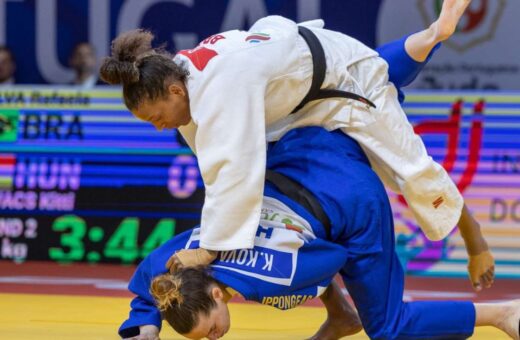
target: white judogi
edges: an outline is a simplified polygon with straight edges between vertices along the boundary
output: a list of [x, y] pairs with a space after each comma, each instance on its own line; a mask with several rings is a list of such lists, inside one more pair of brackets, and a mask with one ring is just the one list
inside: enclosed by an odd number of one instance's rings
[[192, 119], [190, 124], [179, 129], [197, 156], [206, 190], [201, 223], [201, 247], [214, 250], [225, 250], [252, 247], [259, 220], [266, 163], [266, 142], [277, 140], [289, 130], [304, 126], [322, 126], [329, 130], [341, 129], [359, 142], [367, 154], [374, 169], [386, 185], [396, 192], [403, 194], [423, 231], [430, 239], [437, 240], [446, 236], [457, 224], [464, 200], [443, 168], [429, 157], [421, 140], [414, 132], [398, 102], [395, 87], [388, 82], [387, 64], [372, 50], [356, 40], [339, 33], [323, 29], [323, 20], [302, 23], [317, 35], [325, 51], [327, 66], [326, 76], [322, 88], [340, 89], [360, 94], [375, 103], [378, 109], [370, 109], [360, 102], [340, 98], [311, 102], [298, 112], [290, 115], [309, 90], [312, 78], [312, 58], [306, 42], [299, 36], [296, 22], [277, 16], [270, 16], [257, 21], [249, 31], [230, 31], [208, 38], [193, 50], [179, 52], [175, 61], [185, 61], [190, 73], [187, 81]]

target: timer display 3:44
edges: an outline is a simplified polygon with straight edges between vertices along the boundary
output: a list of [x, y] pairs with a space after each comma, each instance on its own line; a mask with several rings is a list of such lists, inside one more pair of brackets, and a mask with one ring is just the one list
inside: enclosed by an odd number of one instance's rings
[[[50, 259], [60, 262], [70, 262], [81, 261], [85, 259], [89, 262], [98, 262], [103, 259], [115, 259], [124, 264], [129, 264], [146, 256], [153, 250], [172, 238], [175, 233], [176, 220], [167, 218], [159, 220], [152, 230], [146, 237], [142, 245], [138, 244], [140, 218], [128, 217], [123, 219], [111, 235], [106, 235], [105, 229], [97, 226], [90, 227], [84, 219], [75, 215], [65, 215], [56, 219], [51, 227], [53, 231], [60, 233], [59, 247], [52, 247], [48, 249]], [[91, 250], [95, 246], [102, 245], [101, 251]]]

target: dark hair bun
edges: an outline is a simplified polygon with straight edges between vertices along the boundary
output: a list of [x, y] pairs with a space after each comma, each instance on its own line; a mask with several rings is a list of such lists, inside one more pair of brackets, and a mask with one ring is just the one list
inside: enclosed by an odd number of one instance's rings
[[100, 76], [102, 80], [112, 85], [122, 84], [125, 85], [134, 83], [139, 81], [139, 70], [135, 64], [130, 62], [122, 62], [117, 60], [112, 57], [108, 57], [103, 60], [100, 70]]
[[154, 36], [151, 32], [140, 29], [130, 31], [120, 34], [112, 43], [112, 57], [120, 61], [135, 62], [138, 56], [152, 50], [151, 42], [154, 40]]
[[129, 31], [118, 36], [112, 43], [111, 52], [112, 56], [104, 59], [100, 69], [100, 77], [106, 82], [113, 85], [118, 84], [128, 85], [139, 81], [139, 70], [136, 63], [140, 57], [153, 52], [151, 44], [154, 37], [151, 32], [140, 29]]

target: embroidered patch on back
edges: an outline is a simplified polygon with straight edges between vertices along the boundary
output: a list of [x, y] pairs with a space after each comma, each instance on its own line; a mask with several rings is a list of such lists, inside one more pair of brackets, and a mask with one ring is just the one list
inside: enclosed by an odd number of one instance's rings
[[190, 50], [182, 50], [177, 53], [188, 57], [195, 67], [200, 71], [204, 69], [212, 58], [218, 55], [216, 51], [200, 46]]
[[251, 43], [259, 43], [263, 41], [266, 41], [271, 39], [269, 35], [270, 34], [260, 33], [255, 33], [251, 35], [250, 35], [245, 38], [245, 41]]

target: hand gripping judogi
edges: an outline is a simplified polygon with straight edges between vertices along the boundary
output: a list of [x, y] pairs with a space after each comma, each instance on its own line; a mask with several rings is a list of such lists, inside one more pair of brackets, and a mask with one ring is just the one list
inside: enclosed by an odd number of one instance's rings
[[340, 129], [360, 143], [373, 168], [387, 186], [396, 192], [403, 194], [426, 236], [435, 241], [449, 234], [459, 219], [463, 203], [461, 195], [443, 168], [428, 155], [421, 139], [414, 132], [398, 102], [396, 88], [388, 80], [388, 65], [377, 53], [354, 39], [340, 33], [323, 29], [323, 21], [319, 20], [300, 24], [313, 34], [322, 46], [325, 61], [323, 82], [317, 88], [349, 92], [351, 96], [308, 101], [301, 109], [300, 104], [316, 85], [317, 56], [311, 53], [308, 42], [299, 33], [299, 25], [285, 18], [273, 16], [261, 19], [253, 25], [249, 31], [229, 31], [208, 38], [193, 50], [179, 52], [175, 59], [185, 61], [190, 73], [187, 83], [190, 100], [192, 123], [179, 129], [192, 149], [197, 155], [206, 190], [201, 222], [201, 247], [213, 250], [226, 250], [252, 247], [260, 215], [266, 163], [266, 143], [280, 139], [289, 130], [304, 126], [322, 126], [329, 130]]

